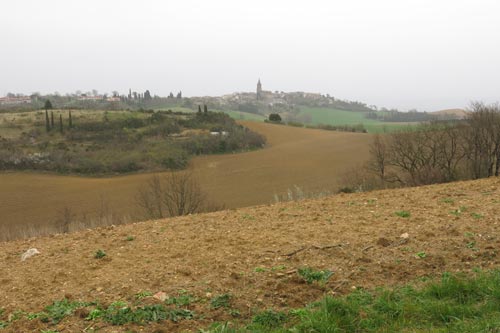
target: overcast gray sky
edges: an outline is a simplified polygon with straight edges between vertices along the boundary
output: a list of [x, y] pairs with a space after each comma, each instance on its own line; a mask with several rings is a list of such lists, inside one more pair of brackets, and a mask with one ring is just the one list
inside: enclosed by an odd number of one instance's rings
[[10, 92], [66, 92], [98, 90], [104, 92], [150, 89], [153, 94], [163, 95], [180, 90], [187, 96], [220, 95], [238, 91], [253, 91], [260, 76], [265, 90], [302, 91], [328, 93], [338, 98], [363, 101], [369, 104], [406, 109], [431, 110], [466, 106], [472, 100], [491, 102], [500, 101], [500, 0], [381, 0], [309, 1], [282, 0], [185, 0], [181, 1], [129, 0], [2, 0], [0, 11], [0, 96]]

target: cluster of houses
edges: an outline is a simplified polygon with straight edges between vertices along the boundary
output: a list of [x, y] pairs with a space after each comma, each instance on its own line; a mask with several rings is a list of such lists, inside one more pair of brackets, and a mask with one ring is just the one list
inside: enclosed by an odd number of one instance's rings
[[[33, 100], [37, 98], [31, 96], [8, 96], [4, 97], [0, 97], [0, 105], [13, 105], [32, 104]], [[96, 101], [118, 102], [122, 99], [118, 96], [93, 95], [80, 94], [82, 95], [77, 96], [75, 100], [82, 101]]]
[[119, 96], [113, 96], [109, 97], [102, 95], [89, 95], [83, 94], [79, 96], [78, 95], [77, 100], [82, 101], [103, 101], [114, 102], [118, 102], [121, 100]]
[[26, 104], [30, 104], [33, 102], [32, 101], [31, 97], [27, 96], [18, 96], [12, 97], [9, 96], [5, 97], [0, 97], [0, 105], [15, 105]]

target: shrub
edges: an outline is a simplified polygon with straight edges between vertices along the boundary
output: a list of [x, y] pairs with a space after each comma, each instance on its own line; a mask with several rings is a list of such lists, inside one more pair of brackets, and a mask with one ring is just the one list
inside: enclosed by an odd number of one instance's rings
[[281, 116], [279, 114], [275, 113], [271, 113], [269, 116], [269, 121], [274, 122], [281, 122], [282, 120]]

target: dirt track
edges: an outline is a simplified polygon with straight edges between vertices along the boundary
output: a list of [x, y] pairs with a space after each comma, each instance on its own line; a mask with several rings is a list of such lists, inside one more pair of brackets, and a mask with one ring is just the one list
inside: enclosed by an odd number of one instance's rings
[[[135, 293], [164, 291], [171, 297], [182, 289], [198, 298], [190, 307], [197, 315], [196, 319], [177, 323], [165, 322], [141, 328], [148, 333], [160, 328], [167, 332], [207, 327], [213, 321], [235, 320], [227, 310], [209, 308], [210, 297], [226, 293], [232, 294], [231, 309], [239, 311], [242, 320], [247, 320], [260, 308], [288, 309], [302, 306], [326, 294], [347, 293], [354, 287], [369, 288], [382, 285], [395, 285], [448, 271], [466, 271], [476, 268], [500, 268], [498, 253], [500, 246], [500, 178], [397, 190], [390, 190], [359, 194], [344, 194], [322, 199], [264, 206], [141, 223], [117, 227], [0, 244], [0, 252], [3, 270], [0, 279], [0, 306], [6, 310], [2, 320], [15, 310], [38, 311], [53, 301], [66, 297], [84, 301], [100, 300], [104, 305], [119, 300], [133, 302]], [[305, 267], [333, 270], [334, 274], [325, 286], [305, 284], [297, 275], [296, 268]], [[65, 332], [77, 332], [88, 326], [88, 322], [75, 315], [50, 328]], [[22, 320], [12, 324], [6, 331], [19, 332], [38, 332], [49, 327], [37, 320]], [[19, 254], [34, 246], [42, 253], [21, 263]], [[124, 329], [99, 324], [100, 332], [126, 331]], [[108, 255], [99, 261], [93, 257], [97, 249], [103, 249]], [[397, 211], [407, 211], [411, 216], [406, 218], [397, 216]], [[135, 240], [127, 241], [126, 236], [134, 236]], [[144, 302], [155, 302], [150, 298]]]
[[[297, 185], [305, 190], [336, 190], [338, 180], [343, 172], [360, 164], [367, 159], [370, 135], [305, 129], [245, 121], [245, 125], [265, 135], [268, 139], [268, 147], [253, 152], [225, 155], [214, 155], [195, 158], [192, 163], [192, 167], [199, 177], [202, 186], [208, 193], [213, 201], [224, 204], [231, 208], [270, 203], [273, 199], [274, 194], [280, 194]], [[9, 225], [38, 226], [42, 224], [51, 223], [61, 217], [64, 207], [69, 207], [78, 219], [82, 214], [95, 215], [103, 204], [120, 216], [133, 216], [138, 214], [134, 198], [140, 185], [145, 183], [151, 175], [141, 174], [102, 178], [93, 178], [30, 173], [2, 173], [0, 177], [0, 225]]]

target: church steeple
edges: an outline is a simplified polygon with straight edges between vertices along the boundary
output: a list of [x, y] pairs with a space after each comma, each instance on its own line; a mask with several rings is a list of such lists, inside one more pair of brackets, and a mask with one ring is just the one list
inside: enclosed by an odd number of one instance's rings
[[257, 84], [257, 90], [256, 92], [257, 100], [260, 100], [262, 97], [262, 85], [260, 79], [260, 77]]

